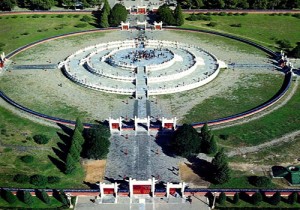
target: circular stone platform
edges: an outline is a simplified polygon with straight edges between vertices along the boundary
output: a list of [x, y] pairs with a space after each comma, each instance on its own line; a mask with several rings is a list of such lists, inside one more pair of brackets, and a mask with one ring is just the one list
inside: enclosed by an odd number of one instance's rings
[[69, 79], [85, 87], [105, 92], [122, 94], [127, 95], [137, 94], [138, 91], [145, 91], [147, 96], [152, 95], [166, 94], [184, 91], [199, 87], [213, 80], [218, 74], [220, 68], [226, 67], [223, 62], [218, 61], [216, 57], [210, 53], [196, 46], [172, 41], [156, 40], [147, 40], [134, 39], [130, 40], [123, 40], [99, 44], [87, 47], [78, 51], [71, 55], [64, 61], [60, 63], [60, 67], [64, 67], [65, 73]]

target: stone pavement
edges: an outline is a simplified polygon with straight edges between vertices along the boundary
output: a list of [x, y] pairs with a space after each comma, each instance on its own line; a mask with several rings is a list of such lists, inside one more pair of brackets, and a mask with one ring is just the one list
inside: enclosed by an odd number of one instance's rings
[[171, 196], [168, 200], [166, 197], [157, 197], [153, 198], [149, 196], [145, 195], [135, 196], [131, 199], [128, 197], [118, 197], [117, 203], [113, 203], [115, 198], [111, 197], [106, 197], [98, 202], [97, 200], [93, 203], [92, 201], [95, 197], [79, 197], [76, 205], [74, 210], [112, 210], [110, 209], [117, 210], [204, 210], [209, 209], [207, 202], [206, 197], [202, 196], [192, 196], [192, 203], [189, 202], [182, 198], [176, 198]]

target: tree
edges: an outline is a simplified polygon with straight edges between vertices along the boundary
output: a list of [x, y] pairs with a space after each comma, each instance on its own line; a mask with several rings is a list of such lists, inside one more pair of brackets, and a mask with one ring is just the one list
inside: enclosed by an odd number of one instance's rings
[[65, 206], [68, 206], [69, 204], [67, 197], [64, 191], [62, 190], [60, 190], [59, 193], [59, 199], [61, 203]]
[[10, 191], [6, 190], [3, 190], [3, 199], [7, 201], [8, 203], [12, 204], [16, 202], [17, 201], [17, 197]]
[[266, 9], [267, 8], [267, 4], [268, 4], [267, 0], [254, 0], [252, 7], [254, 9]]
[[252, 197], [252, 204], [257, 205], [262, 202], [263, 198], [261, 193], [259, 192], [257, 192], [253, 194]]
[[188, 124], [183, 124], [182, 126], [177, 129], [174, 133], [174, 135], [171, 141], [171, 146], [175, 154], [176, 154], [183, 157], [188, 157], [192, 155], [194, 153], [198, 153], [200, 150], [200, 144], [201, 144], [198, 132], [190, 125]]
[[208, 154], [213, 154], [217, 152], [217, 145], [216, 141], [214, 137], [214, 134], [210, 139], [208, 146], [206, 150]]
[[244, 9], [248, 9], [249, 8], [249, 4], [247, 0], [238, 0], [237, 5], [236, 7], [239, 8]]
[[40, 134], [38, 135], [33, 136], [34, 141], [38, 144], [47, 144], [49, 141], [50, 140], [49, 137], [45, 136], [47, 135]]
[[51, 9], [52, 6], [54, 6], [54, 0], [30, 0], [31, 6], [30, 4], [31, 9], [43, 10], [47, 10]]
[[239, 202], [239, 193], [235, 193], [233, 199], [233, 203], [236, 204]]
[[[82, 122], [80, 118], [78, 118], [80, 117], [76, 118], [76, 123], [74, 131], [77, 129], [78, 130], [80, 134], [82, 134], [84, 130], [84, 127]], [[88, 17], [89, 20], [86, 22], [90, 21], [91, 18], [89, 16], [85, 16]]]
[[270, 178], [265, 176], [251, 176], [253, 177], [249, 177], [249, 180], [250, 184], [251, 184], [257, 187], [264, 188], [270, 187], [272, 183]]
[[298, 200], [298, 193], [296, 192], [291, 193], [288, 197], [288, 203], [292, 205], [296, 203]]
[[42, 175], [41, 175], [35, 174], [37, 175], [32, 175], [30, 178], [30, 183], [37, 186], [45, 186], [48, 182], [48, 178]]
[[199, 9], [203, 7], [204, 5], [202, 0], [193, 0], [192, 4], [192, 8], [193, 7], [197, 9]]
[[105, 28], [109, 27], [108, 16], [108, 14], [107, 13], [103, 11], [101, 14], [100, 22], [100, 26], [101, 28]]
[[28, 176], [24, 174], [18, 174], [14, 176], [14, 181], [18, 183], [25, 183], [29, 182], [29, 176]]
[[40, 193], [40, 198], [44, 203], [49, 204], [51, 203], [50, 197], [49, 196], [45, 190], [42, 190]]
[[227, 182], [229, 181], [231, 177], [231, 173], [227, 160], [227, 156], [225, 155], [223, 150], [220, 150], [215, 156], [212, 161], [213, 171], [213, 181], [218, 184], [222, 184]]
[[33, 198], [30, 192], [28, 191], [23, 191], [23, 192], [22, 196], [23, 195], [22, 199], [24, 203], [28, 205], [32, 205], [33, 203]]
[[237, 0], [224, 0], [225, 7], [224, 5], [224, 7], [229, 9], [233, 9], [237, 7], [236, 6], [238, 2]]
[[13, 10], [13, 9], [16, 5], [16, 0], [1, 0], [0, 3], [0, 10], [5, 11], [9, 11]]
[[125, 22], [127, 18], [128, 13], [124, 5], [117, 3], [119, 4], [115, 4], [111, 11], [110, 15], [109, 16], [109, 22], [110, 26], [111, 26], [115, 27], [120, 25], [121, 21]]
[[72, 142], [71, 146], [69, 150], [69, 153], [72, 157], [75, 162], [79, 161], [80, 157], [80, 153], [81, 149], [77, 148], [82, 146], [78, 146], [75, 144], [77, 144], [76, 142]]
[[182, 8], [181, 8], [180, 4], [177, 4], [177, 5], [174, 11], [174, 16], [175, 22], [177, 26], [180, 26], [184, 24], [184, 17], [182, 12]]
[[219, 195], [218, 200], [219, 204], [223, 205], [224, 203], [225, 205], [226, 198], [226, 194], [223, 192], [222, 191]]
[[274, 194], [270, 199], [270, 204], [274, 205], [278, 205], [280, 203], [281, 199], [281, 197], [280, 192], [278, 192], [274, 193]]
[[66, 174], [70, 174], [74, 173], [76, 169], [75, 162], [71, 154], [69, 153], [67, 156], [65, 164], [65, 169], [64, 173]]
[[25, 163], [29, 163], [33, 162], [34, 158], [33, 156], [29, 155], [25, 155], [20, 157], [21, 161]]
[[300, 42], [298, 42], [296, 47], [292, 49], [291, 54], [294, 58], [300, 58]]
[[104, 4], [102, 10], [102, 12], [104, 12], [109, 16], [111, 12], [111, 8], [110, 5], [107, 0], [104, 0]]
[[174, 18], [172, 10], [165, 4], [161, 6], [160, 6], [157, 11], [157, 15], [158, 17], [157, 19], [158, 21], [162, 21], [164, 25], [172, 25], [176, 24], [176, 22]]

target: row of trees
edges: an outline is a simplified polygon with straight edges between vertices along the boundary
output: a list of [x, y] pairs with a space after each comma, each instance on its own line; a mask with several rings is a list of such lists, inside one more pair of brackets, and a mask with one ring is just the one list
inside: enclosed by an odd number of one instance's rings
[[[4, 190], [1, 190], [1, 196], [4, 200], [10, 204], [13, 204], [17, 202], [17, 200], [19, 200], [24, 203], [30, 206], [33, 206], [34, 202], [34, 198], [33, 197], [29, 191], [25, 191], [21, 190], [17, 191], [16, 195], [15, 195], [10, 191], [6, 190], [2, 189]], [[69, 206], [69, 202], [66, 195], [63, 190], [58, 191], [54, 191], [53, 193], [53, 197], [54, 197], [60, 202], [61, 202], [63, 207], [67, 207]], [[51, 205], [51, 200], [49, 196], [45, 190], [36, 190], [35, 193], [36, 197], [46, 204]]]
[[86, 8], [90, 7], [101, 6], [102, 4], [102, 0], [83, 0], [79, 1], [82, 3], [78, 4], [77, 1], [71, 0], [1, 0], [0, 3], [0, 9], [3, 10], [11, 10], [16, 6], [18, 6], [22, 8], [27, 8], [33, 10], [48, 10], [52, 8], [52, 7], [56, 5], [57, 6], [70, 8], [71, 7], [76, 7], [80, 6], [82, 8]]
[[174, 11], [174, 13], [170, 8], [170, 7], [165, 4], [161, 6], [160, 6], [157, 12], [157, 20], [158, 22], [162, 21], [164, 25], [171, 25], [180, 26], [184, 24], [184, 18], [180, 4], [177, 5]]
[[201, 129], [200, 135], [190, 124], [184, 124], [176, 130], [170, 144], [172, 149], [176, 155], [182, 156], [187, 158], [201, 152], [208, 154], [215, 154], [215, 155], [211, 163], [211, 167], [210, 169], [212, 177], [210, 177], [211, 181], [217, 184], [221, 184], [225, 183], [229, 181], [231, 177], [231, 172], [228, 163], [227, 157], [222, 149], [218, 152], [217, 144], [214, 136], [206, 123]]
[[201, 133], [199, 134], [191, 125], [187, 124], [183, 124], [182, 126], [177, 129], [174, 133], [171, 143], [171, 146], [175, 154], [180, 156], [187, 157], [191, 156], [200, 152], [208, 154], [213, 154], [217, 152], [217, 146], [216, 141], [214, 136], [208, 128], [208, 126], [206, 123], [201, 129]]
[[[248, 194], [244, 193], [235, 193], [235, 194], [231, 201], [233, 204], [237, 204], [239, 203], [241, 199], [246, 202], [250, 203], [254, 205], [258, 205], [263, 201], [275, 206], [279, 204], [282, 200], [280, 192], [276, 192], [270, 197], [268, 197], [263, 193], [259, 191], [255, 193], [250, 197]], [[287, 200], [285, 201], [288, 203], [292, 205], [299, 202], [299, 197], [297, 192], [294, 192], [289, 195]], [[225, 193], [223, 192], [221, 192], [218, 197], [218, 203], [222, 205], [224, 205], [227, 199], [227, 197]]]
[[112, 10], [107, 0], [105, 0], [104, 3], [104, 4], [101, 10], [100, 17], [100, 21], [99, 23], [100, 27], [105, 28], [110, 27], [108, 26], [116, 27], [120, 25], [121, 21], [125, 22], [127, 18], [128, 13], [125, 7], [121, 4], [115, 4]]
[[298, 0], [179, 0], [178, 2], [181, 4], [184, 9], [198, 9], [202, 8], [209, 9], [290, 9], [299, 8], [300, 6], [300, 1]]

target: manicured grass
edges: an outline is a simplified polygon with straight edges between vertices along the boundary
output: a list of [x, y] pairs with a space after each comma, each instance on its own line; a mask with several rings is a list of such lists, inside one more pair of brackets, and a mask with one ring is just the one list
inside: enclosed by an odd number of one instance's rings
[[277, 205], [276, 206], [272, 205], [265, 201], [263, 201], [257, 205], [254, 205], [250, 203], [240, 199], [238, 203], [233, 205], [232, 200], [234, 198], [228, 197], [227, 196], [227, 200], [224, 205], [221, 205], [217, 203], [216, 208], [224, 210], [228, 208], [229, 209], [239, 208], [241, 209], [245, 208], [254, 209], [266, 208], [271, 209], [287, 209], [291, 208], [298, 209], [300, 208], [300, 204], [298, 203], [296, 203], [292, 205], [288, 203], [286, 198], [281, 198], [285, 201], [282, 201]]
[[229, 91], [205, 100], [204, 102], [195, 106], [184, 116], [183, 123], [204, 122], [206, 121], [224, 117], [239, 113], [248, 110], [257, 106], [267, 101], [274, 96], [281, 86], [283, 82], [283, 75], [263, 74], [257, 74], [253, 75], [245, 74], [241, 77], [237, 87]]
[[86, 27], [80, 28], [74, 26], [84, 22], [80, 21], [83, 15], [76, 15], [70, 14], [58, 15], [54, 14], [52, 15], [22, 15], [0, 16], [0, 23], [1, 27], [0, 32], [0, 42], [5, 43], [3, 50], [6, 54], [12, 51], [17, 48], [32, 42], [45, 38], [66, 33], [91, 29], [95, 29], [95, 18], [90, 15], [88, 15], [94, 19], [88, 23], [86, 23]]
[[[275, 49], [279, 46], [276, 43], [277, 40], [288, 39], [294, 46], [300, 39], [300, 35], [298, 32], [300, 29], [300, 22], [297, 18], [290, 16], [277, 16], [272, 16], [268, 14], [249, 14], [245, 16], [212, 16], [212, 22], [216, 22], [218, 24], [214, 27], [208, 27], [207, 24], [211, 21], [185, 21], [185, 24], [181, 27], [189, 27], [202, 28], [220, 31], [237, 35], [251, 39], [266, 46]], [[242, 27], [232, 27], [231, 24], [238, 24], [240, 23]], [[190, 16], [186, 14], [186, 17]]]
[[243, 146], [257, 145], [270, 140], [271, 139], [277, 138], [294, 131], [299, 130], [300, 118], [300, 113], [298, 110], [300, 106], [300, 87], [298, 87], [297, 91], [291, 99], [286, 105], [263, 117], [249, 122], [244, 124], [217, 130], [213, 131], [215, 135], [218, 136], [222, 134], [228, 134], [229, 136], [228, 140], [219, 142], [223, 145], [236, 147]]
[[295, 160], [299, 158], [300, 139], [299, 135], [295, 140], [281, 144], [276, 146], [268, 147], [259, 151], [260, 152], [250, 153], [245, 156], [247, 157], [237, 156], [236, 156], [229, 158], [230, 162], [255, 163], [257, 164], [270, 165], [277, 165], [282, 163], [285, 165], [288, 163], [295, 163], [298, 165], [297, 161]]
[[[255, 186], [250, 184], [248, 180], [248, 176], [243, 172], [239, 171], [234, 171], [232, 172], [233, 176], [227, 183], [223, 184], [211, 184], [209, 188], [220, 189], [224, 188], [231, 189], [229, 188], [236, 189], [248, 189], [255, 188], [259, 189], [259, 188]], [[274, 184], [268, 188], [272, 188], [274, 189], [278, 187]]]
[[[58, 132], [64, 135], [67, 135], [62, 130], [37, 124], [27, 119], [16, 116], [9, 111], [1, 107], [0, 108], [0, 127], [1, 131], [0, 136], [1, 145], [0, 150], [0, 187], [22, 187], [35, 188], [37, 187], [28, 183], [24, 184], [20, 184], [13, 181], [14, 175], [19, 173], [28, 175], [39, 174], [46, 176], [57, 176], [61, 178], [60, 184], [50, 184], [41, 187], [60, 188], [67, 188], [86, 187], [82, 183], [84, 176], [84, 172], [79, 163], [77, 166], [78, 169], [74, 175], [66, 175], [54, 164], [52, 160], [58, 161], [63, 164], [62, 160], [65, 150], [65, 144], [58, 135]], [[35, 134], [44, 134], [50, 137], [51, 139], [49, 143], [45, 145], [38, 145], [30, 138]], [[34, 161], [31, 163], [25, 163], [20, 160], [20, 157], [25, 155], [30, 155], [34, 156]]]

